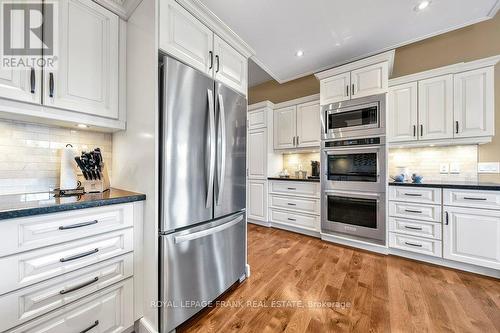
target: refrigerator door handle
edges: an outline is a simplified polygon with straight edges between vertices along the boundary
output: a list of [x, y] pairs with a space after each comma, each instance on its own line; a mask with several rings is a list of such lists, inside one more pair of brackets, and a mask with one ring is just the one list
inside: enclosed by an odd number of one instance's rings
[[225, 174], [226, 164], [226, 121], [224, 103], [222, 94], [218, 94], [218, 100], [220, 112], [219, 123], [221, 130], [221, 148], [220, 152], [221, 156], [220, 175], [218, 178], [218, 188], [216, 205], [219, 206], [221, 200], [222, 194], [224, 187]]
[[215, 124], [215, 116], [213, 96], [213, 92], [211, 89], [207, 89], [208, 102], [209, 108], [210, 135], [210, 151], [209, 172], [209, 176], [207, 190], [206, 208], [210, 208], [212, 206], [213, 196], [213, 191], [215, 171], [215, 159], [216, 157], [215, 152], [216, 137]]
[[224, 224], [208, 229], [181, 236], [175, 236], [174, 239], [175, 244], [178, 244], [186, 241], [190, 241], [211, 235], [229, 228], [237, 224], [243, 220], [243, 215], [239, 216], [233, 220]]

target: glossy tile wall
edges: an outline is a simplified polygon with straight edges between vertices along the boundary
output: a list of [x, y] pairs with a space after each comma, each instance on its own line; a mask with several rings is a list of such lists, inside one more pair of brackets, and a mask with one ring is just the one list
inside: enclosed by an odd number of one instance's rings
[[307, 171], [307, 176], [311, 176], [311, 161], [320, 161], [320, 153], [295, 153], [291, 154], [283, 154], [283, 168], [287, 170], [293, 178], [295, 171], [299, 170], [300, 166], [302, 169]]
[[[424, 176], [424, 180], [467, 181], [474, 181], [478, 180], [477, 168], [478, 160], [478, 145], [468, 145], [466, 146], [432, 147], [412, 148], [390, 149], [389, 154], [389, 175], [394, 175], [398, 173], [400, 169], [406, 167], [410, 173], [417, 173]], [[460, 173], [440, 173], [440, 167], [443, 163], [450, 167], [453, 164], [459, 165]]]
[[110, 172], [112, 151], [112, 134], [57, 127], [19, 122], [0, 120], [0, 195], [7, 194], [41, 192], [58, 188], [61, 150], [69, 143], [73, 145], [76, 151], [89, 150], [99, 146], [102, 150], [104, 159]]

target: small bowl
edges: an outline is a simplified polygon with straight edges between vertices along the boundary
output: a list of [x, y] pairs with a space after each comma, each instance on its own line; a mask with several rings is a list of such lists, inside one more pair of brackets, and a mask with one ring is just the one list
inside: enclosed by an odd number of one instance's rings
[[415, 175], [413, 176], [412, 177], [413, 183], [420, 184], [418, 183], [422, 183], [423, 178], [424, 177], [419, 175]]
[[403, 174], [399, 174], [401, 175], [398, 175], [391, 177], [394, 181], [400, 183], [398, 182], [403, 182], [405, 178]]

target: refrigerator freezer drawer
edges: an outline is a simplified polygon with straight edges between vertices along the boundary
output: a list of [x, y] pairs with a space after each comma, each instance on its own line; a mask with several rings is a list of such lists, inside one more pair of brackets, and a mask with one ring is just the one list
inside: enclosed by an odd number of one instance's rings
[[162, 305], [161, 312], [162, 332], [169, 332], [198, 312], [206, 303], [214, 300], [245, 274], [246, 242], [246, 225], [244, 213], [239, 213], [198, 227], [172, 234], [161, 236], [161, 248], [162, 272], [161, 285]]

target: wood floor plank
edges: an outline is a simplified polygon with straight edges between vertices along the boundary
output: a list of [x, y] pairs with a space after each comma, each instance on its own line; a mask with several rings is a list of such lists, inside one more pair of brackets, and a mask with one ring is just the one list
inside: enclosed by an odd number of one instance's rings
[[[252, 273], [249, 278], [223, 295], [219, 300], [228, 304], [239, 304], [239, 306], [219, 306], [206, 309], [178, 328], [178, 332], [201, 332], [205, 333], [228, 332], [302, 333], [307, 332], [360, 332], [381, 333], [396, 332], [500, 332], [500, 280], [397, 257], [381, 255], [325, 242], [318, 239], [281, 230], [249, 225], [248, 230], [248, 258]], [[278, 301], [301, 301], [302, 306], [285, 303], [280, 306], [268, 307]]]

